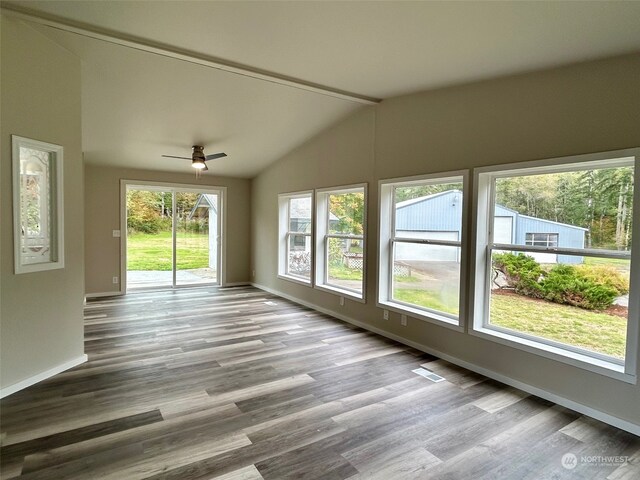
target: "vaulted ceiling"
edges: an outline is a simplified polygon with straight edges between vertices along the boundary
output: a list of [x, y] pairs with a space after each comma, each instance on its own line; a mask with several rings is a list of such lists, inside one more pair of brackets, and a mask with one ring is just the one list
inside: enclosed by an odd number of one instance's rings
[[[312, 136], [362, 106], [357, 97], [387, 98], [413, 92], [631, 52], [640, 51], [640, 2], [368, 2], [58, 1], [2, 2], [3, 6], [28, 12], [26, 22], [83, 59], [83, 141], [87, 163], [187, 172], [189, 163], [161, 158], [160, 154], [189, 155], [191, 144], [204, 143], [207, 153], [226, 151], [229, 157], [210, 163], [210, 174], [250, 177]], [[48, 26], [37, 20], [46, 16], [118, 37], [139, 39], [267, 74], [267, 79], [232, 72], [91, 37], [70, 29]], [[327, 87], [329, 95], [312, 88], [297, 88], [297, 79], [303, 87], [312, 84]], [[352, 92], [354, 99], [330, 93], [337, 91]], [[269, 75], [287, 78], [286, 82], [270, 81]]]

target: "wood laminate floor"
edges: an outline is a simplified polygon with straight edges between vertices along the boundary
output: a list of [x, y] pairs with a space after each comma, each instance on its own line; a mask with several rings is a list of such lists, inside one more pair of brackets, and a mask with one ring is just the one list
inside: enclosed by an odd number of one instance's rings
[[[254, 288], [242, 287], [228, 289], [200, 288], [137, 294], [88, 302], [85, 312], [86, 326], [85, 341], [89, 362], [1, 400], [2, 478], [41, 479], [216, 479], [233, 480], [305, 478], [314, 479], [594, 479], [640, 479], [640, 438], [425, 354]], [[436, 384], [411, 372], [423, 365], [447, 379]], [[630, 457], [627, 462], [587, 462], [582, 458], [611, 455]], [[575, 454], [578, 462], [573, 470], [562, 467], [561, 459], [565, 453]]]

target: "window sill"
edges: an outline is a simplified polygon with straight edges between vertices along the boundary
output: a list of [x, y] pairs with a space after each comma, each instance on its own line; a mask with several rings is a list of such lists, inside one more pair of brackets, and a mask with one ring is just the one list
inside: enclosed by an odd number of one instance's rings
[[492, 341], [514, 348], [567, 364], [602, 375], [635, 385], [637, 381], [637, 376], [625, 372], [625, 366], [617, 363], [611, 362], [543, 343], [511, 334], [488, 327], [482, 327], [469, 330], [472, 335]]
[[462, 333], [465, 329], [460, 325], [459, 321], [450, 317], [433, 312], [426, 311], [418, 308], [413, 308], [409, 306], [389, 301], [378, 301], [377, 306], [380, 308], [392, 311], [396, 313], [403, 314], [419, 320], [424, 321], [455, 330]]
[[311, 280], [305, 280], [304, 277], [297, 277], [289, 275], [278, 274], [277, 278], [284, 280], [310, 287], [312, 286], [311, 284]]
[[348, 298], [354, 301], [361, 303], [366, 303], [364, 296], [364, 294], [360, 295], [358, 293], [348, 290], [342, 289], [331, 285], [321, 284], [323, 285], [316, 284], [314, 288], [343, 297]]

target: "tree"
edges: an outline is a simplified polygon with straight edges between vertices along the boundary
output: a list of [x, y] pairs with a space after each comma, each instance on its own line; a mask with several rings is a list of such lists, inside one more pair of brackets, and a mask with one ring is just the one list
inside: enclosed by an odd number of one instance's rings
[[331, 214], [338, 218], [338, 222], [330, 226], [330, 230], [334, 233], [347, 233], [357, 235], [363, 234], [364, 216], [364, 193], [344, 193], [329, 196], [329, 209]]
[[452, 184], [420, 185], [414, 186], [399, 187], [395, 189], [395, 201], [398, 203], [403, 201], [422, 197], [450, 190], [458, 190], [462, 191], [462, 183], [454, 183]]
[[603, 248], [625, 250], [629, 248], [631, 240], [631, 231], [633, 191], [633, 167], [620, 167], [618, 168], [595, 169], [578, 172], [569, 172], [513, 177], [498, 179], [496, 183], [496, 203], [526, 215], [583, 227], [587, 229], [586, 248]]
[[[151, 233], [156, 233], [166, 228], [166, 218], [163, 222], [164, 207], [162, 201], [162, 194], [158, 192], [139, 190], [132, 190], [127, 192], [127, 225], [129, 229], [140, 232]], [[170, 220], [168, 224], [170, 229]]]

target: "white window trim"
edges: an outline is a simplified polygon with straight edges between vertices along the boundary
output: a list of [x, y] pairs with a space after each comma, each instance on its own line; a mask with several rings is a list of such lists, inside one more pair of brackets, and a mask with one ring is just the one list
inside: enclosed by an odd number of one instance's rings
[[[492, 184], [495, 179], [499, 178], [529, 175], [537, 169], [542, 173], [556, 173], [575, 170], [569, 167], [584, 163], [591, 163], [590, 168], [610, 168], [628, 166], [630, 159], [635, 159], [634, 183], [636, 187], [634, 193], [634, 205], [640, 205], [640, 148], [630, 149], [493, 166], [474, 169], [474, 185], [476, 190], [473, 207], [474, 216], [472, 234], [476, 243], [472, 256], [473, 274], [470, 283], [470, 290], [473, 295], [470, 314], [472, 321], [468, 332], [472, 335], [597, 373], [636, 385], [637, 377], [638, 340], [640, 328], [640, 295], [629, 295], [626, 353], [624, 364], [613, 358], [549, 340], [522, 334], [514, 334], [510, 330], [487, 326], [490, 291], [487, 287], [491, 268], [488, 252], [492, 234], [490, 222], [494, 203]], [[495, 249], [527, 251], [538, 251], [549, 253], [584, 255], [612, 258], [631, 258], [630, 292], [640, 292], [640, 249], [634, 240], [631, 253], [608, 251], [589, 249], [573, 249], [556, 247], [520, 246], [501, 244], [494, 245]], [[633, 224], [632, 239], [640, 238], [640, 220]]]
[[[368, 247], [367, 228], [368, 204], [368, 183], [354, 184], [316, 189], [315, 240], [314, 287], [319, 290], [345, 297], [360, 303], [366, 303], [367, 251]], [[363, 246], [363, 272], [362, 293], [328, 283], [326, 279], [327, 267], [326, 242], [329, 237], [337, 237], [352, 238], [362, 240]], [[354, 235], [328, 234], [328, 197], [332, 194], [354, 193], [364, 189], [363, 235]]]
[[[64, 150], [62, 146], [19, 136], [12, 134], [12, 182], [14, 261], [14, 274], [21, 274], [65, 268], [64, 219], [64, 177], [63, 173], [64, 159]], [[53, 256], [50, 261], [40, 263], [22, 264], [22, 244], [20, 198], [21, 189], [20, 160], [20, 147], [25, 147], [47, 152], [55, 156], [55, 160], [50, 167], [50, 194], [48, 206], [50, 210], [49, 231], [53, 233], [49, 235], [50, 247]]]
[[[379, 207], [379, 228], [377, 294], [376, 305], [380, 308], [409, 316], [413, 318], [431, 323], [461, 332], [465, 331], [466, 305], [466, 299], [467, 241], [468, 234], [466, 230], [469, 206], [468, 180], [469, 176], [469, 170], [452, 171], [423, 175], [379, 180], [378, 185]], [[460, 293], [458, 318], [438, 312], [420, 308], [391, 299], [391, 292], [390, 267], [393, 256], [391, 249], [392, 227], [395, 223], [394, 197], [393, 192], [394, 187], [399, 184], [412, 184], [458, 182], [462, 179], [463, 189], [462, 219], [461, 224], [460, 245], [455, 242], [441, 241], [433, 242], [440, 245], [453, 244], [461, 247], [460, 260]]]
[[[278, 273], [277, 277], [281, 279], [307, 286], [313, 286], [313, 275], [315, 260], [313, 244], [314, 220], [314, 215], [315, 207], [313, 190], [300, 191], [278, 194], [278, 269]], [[289, 226], [289, 200], [297, 198], [305, 198], [309, 197], [311, 201], [311, 210], [310, 214], [311, 232], [303, 235], [310, 237], [311, 254], [311, 273], [309, 279], [288, 273], [288, 252]]]

